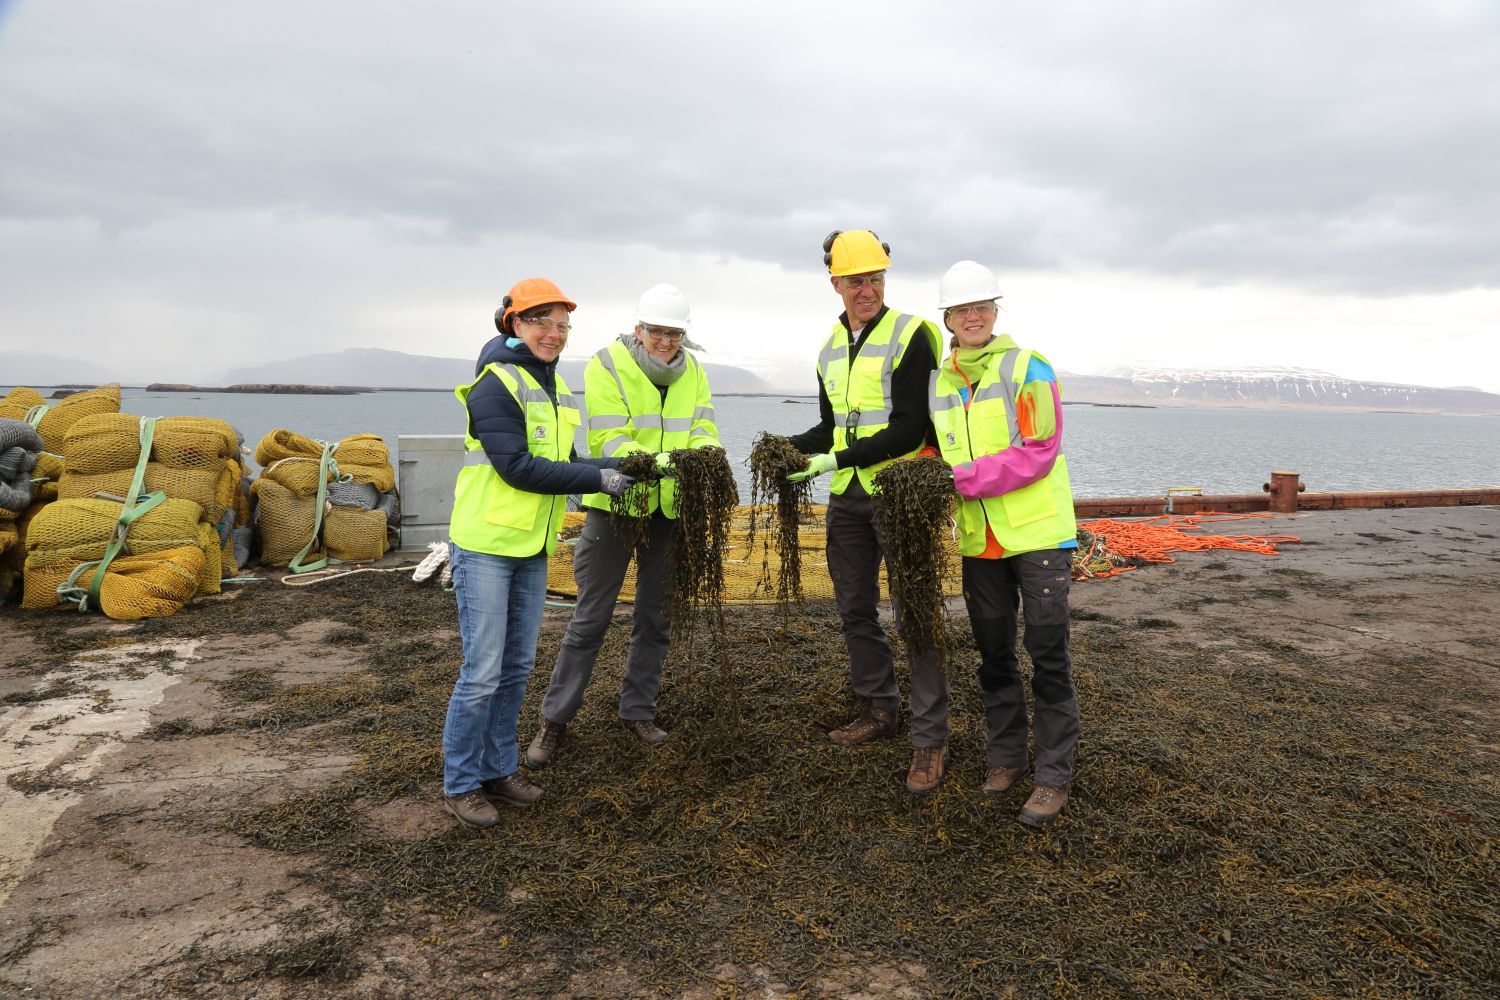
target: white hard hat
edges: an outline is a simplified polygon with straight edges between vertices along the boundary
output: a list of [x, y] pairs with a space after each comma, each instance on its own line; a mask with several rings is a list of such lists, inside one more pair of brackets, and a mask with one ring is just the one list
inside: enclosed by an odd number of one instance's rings
[[644, 292], [638, 300], [635, 322], [686, 330], [690, 327], [690, 313], [688, 299], [678, 288], [670, 284], [658, 284]]
[[1001, 298], [998, 280], [990, 269], [972, 260], [962, 260], [950, 267], [940, 280], [939, 291], [939, 307], [945, 310], [954, 306]]

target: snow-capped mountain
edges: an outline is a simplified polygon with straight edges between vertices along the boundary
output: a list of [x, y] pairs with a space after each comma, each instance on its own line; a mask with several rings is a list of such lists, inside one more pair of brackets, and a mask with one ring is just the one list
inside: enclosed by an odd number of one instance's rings
[[1155, 366], [1123, 365], [1093, 376], [1075, 375], [1063, 376], [1065, 399], [1074, 402], [1145, 405], [1220, 405], [1262, 407], [1326, 407], [1365, 410], [1500, 414], [1500, 395], [1467, 388], [1441, 388], [1352, 380], [1319, 370], [1277, 367], [1243, 367], [1216, 369], [1173, 369]]

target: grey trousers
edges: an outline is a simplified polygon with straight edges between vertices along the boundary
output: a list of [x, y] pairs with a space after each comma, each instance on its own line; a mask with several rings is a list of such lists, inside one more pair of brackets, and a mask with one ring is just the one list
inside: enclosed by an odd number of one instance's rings
[[[1079, 713], [1071, 674], [1068, 597], [1070, 585], [1071, 551], [1051, 549], [997, 559], [963, 558], [963, 587], [973, 632], [980, 654], [979, 678], [987, 722], [986, 760], [989, 767], [1026, 767], [1029, 734], [1036, 749], [1035, 783], [1065, 789], [1072, 779], [1074, 750], [1080, 731]], [[1026, 699], [1016, 651], [1018, 604], [1024, 609], [1024, 645], [1033, 665], [1034, 718], [1028, 720]]]
[[[827, 559], [835, 597], [850, 658], [851, 685], [856, 696], [873, 707], [898, 714], [900, 702], [892, 649], [878, 616], [880, 564], [885, 557], [884, 543], [869, 495], [849, 493], [831, 496], [827, 514]], [[928, 747], [945, 745], [948, 732], [948, 684], [935, 649], [909, 656], [911, 676], [911, 738], [913, 746]]]
[[658, 513], [652, 516], [646, 540], [637, 554], [626, 549], [610, 525], [608, 512], [590, 508], [574, 552], [574, 571], [578, 592], [576, 608], [565, 632], [542, 705], [542, 716], [555, 723], [570, 723], [581, 705], [632, 556], [637, 558], [636, 594], [633, 629], [620, 696], [619, 717], [629, 720], [654, 720], [663, 663], [671, 638], [669, 592], [672, 548], [678, 523]]

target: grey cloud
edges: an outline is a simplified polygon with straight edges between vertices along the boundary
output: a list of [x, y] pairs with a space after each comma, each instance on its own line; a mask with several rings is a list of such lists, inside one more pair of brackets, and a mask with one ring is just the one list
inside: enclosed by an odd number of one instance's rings
[[1500, 268], [1500, 199], [1485, 167], [1500, 160], [1500, 17], [1488, 3], [1194, 4], [1136, 8], [1099, 3], [1033, 9], [1009, 4], [865, 5], [856, 12], [787, 4], [744, 7], [590, 4], [445, 6], [429, 13], [394, 4], [212, 6], [182, 2], [149, 6], [85, 3], [23, 4], [0, 41], [0, 129], [8, 160], [0, 214], [13, 220], [86, 219], [114, 232], [192, 216], [242, 212], [370, 221], [395, 241], [502, 239], [528, 233], [735, 256], [814, 271], [826, 229], [868, 224], [894, 243], [897, 266], [929, 274], [966, 255], [1011, 268], [1102, 267], [1220, 282], [1258, 280], [1311, 289], [1395, 293], [1493, 285]]

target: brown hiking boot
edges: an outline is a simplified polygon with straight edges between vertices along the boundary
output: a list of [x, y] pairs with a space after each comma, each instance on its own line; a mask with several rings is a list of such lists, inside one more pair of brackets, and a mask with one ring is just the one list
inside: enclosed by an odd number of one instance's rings
[[888, 711], [866, 706], [857, 718], [829, 732], [830, 740], [843, 747], [850, 747], [894, 736], [897, 731], [897, 721], [894, 713]]
[[530, 806], [543, 796], [543, 788], [530, 782], [518, 772], [508, 776], [486, 781], [481, 784], [482, 794], [492, 803], [502, 803], [522, 807]]
[[1037, 828], [1044, 828], [1057, 818], [1068, 799], [1068, 794], [1064, 789], [1037, 784], [1017, 817], [1021, 823]]
[[1025, 771], [1025, 767], [992, 767], [987, 769], [984, 781], [981, 787], [981, 793], [988, 795], [999, 795], [1009, 790], [1023, 775]]
[[542, 716], [541, 724], [528, 747], [525, 756], [525, 762], [528, 768], [538, 770], [545, 768], [551, 761], [566, 731], [566, 723], [554, 723]]
[[909, 793], [920, 795], [927, 794], [933, 791], [942, 781], [948, 756], [948, 748], [944, 745], [936, 747], [914, 747], [911, 762], [906, 780], [906, 788]]
[[669, 734], [655, 725], [654, 720], [640, 720], [620, 719], [624, 728], [640, 741], [649, 746], [657, 746], [668, 738]]
[[500, 819], [499, 813], [478, 788], [457, 796], [444, 796], [443, 803], [445, 809], [464, 824], [476, 827], [488, 827], [496, 825]]

